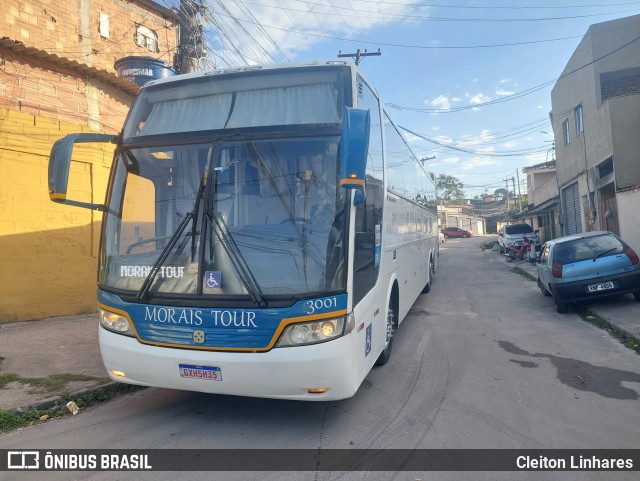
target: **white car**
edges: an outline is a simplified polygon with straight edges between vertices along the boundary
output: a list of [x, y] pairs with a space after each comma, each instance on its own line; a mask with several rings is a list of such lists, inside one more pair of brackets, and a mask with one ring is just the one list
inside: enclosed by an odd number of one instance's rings
[[506, 252], [511, 245], [519, 247], [522, 245], [524, 237], [527, 237], [535, 248], [535, 251], [539, 251], [541, 246], [540, 239], [537, 234], [529, 224], [513, 224], [509, 225], [505, 225], [498, 234], [499, 250], [501, 252]]

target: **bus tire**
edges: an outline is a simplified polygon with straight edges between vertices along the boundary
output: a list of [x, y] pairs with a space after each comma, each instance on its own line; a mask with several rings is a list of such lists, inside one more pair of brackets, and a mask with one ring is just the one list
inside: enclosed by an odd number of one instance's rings
[[434, 264], [432, 259], [430, 259], [429, 264], [429, 279], [422, 291], [422, 293], [429, 293], [431, 290], [431, 285], [433, 281], [433, 277], [435, 273], [435, 269]]
[[375, 366], [380, 366], [386, 364], [389, 360], [391, 356], [394, 332], [395, 332], [395, 324], [397, 313], [394, 303], [390, 300], [387, 312], [386, 329], [386, 339], [384, 347], [382, 351], [379, 356], [375, 362]]

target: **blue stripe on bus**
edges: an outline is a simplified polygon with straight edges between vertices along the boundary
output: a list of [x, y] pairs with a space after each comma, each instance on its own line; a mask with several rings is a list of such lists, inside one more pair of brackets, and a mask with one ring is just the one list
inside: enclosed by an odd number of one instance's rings
[[141, 341], [155, 344], [209, 349], [266, 349], [272, 341], [274, 336], [284, 319], [300, 318], [311, 320], [324, 317], [333, 312], [346, 312], [347, 294], [300, 301], [289, 307], [283, 308], [241, 309], [209, 307], [205, 308], [195, 308], [159, 305], [128, 303], [117, 296], [98, 290], [98, 302], [104, 306], [126, 312], [133, 323]]

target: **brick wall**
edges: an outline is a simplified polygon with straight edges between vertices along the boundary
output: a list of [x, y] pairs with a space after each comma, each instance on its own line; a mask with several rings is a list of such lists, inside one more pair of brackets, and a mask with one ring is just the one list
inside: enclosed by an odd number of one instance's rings
[[4, 64], [0, 71], [0, 107], [64, 121], [91, 126], [93, 130], [110, 133], [119, 133], [132, 100], [130, 95], [123, 93], [96, 80], [80, 78], [71, 71], [62, 69], [50, 70], [56, 67], [38, 59], [22, 57], [13, 52], [0, 49], [0, 55], [4, 60]]
[[[90, 66], [114, 72], [113, 64], [118, 59], [130, 55], [153, 56], [171, 62], [176, 45], [176, 33], [174, 20], [163, 17], [156, 12], [135, 1], [109, 0], [3, 0], [0, 4], [0, 24], [2, 35], [54, 54], [71, 59]], [[158, 52], [152, 52], [143, 47], [137, 46], [134, 40], [137, 25], [142, 25], [156, 32], [158, 37]], [[100, 35], [100, 13], [108, 15], [109, 31], [108, 39]]]
[[[114, 60], [131, 55], [151, 56], [171, 60], [175, 46], [175, 25], [147, 5], [149, 0], [80, 0], [57, 1], [2, 0], [0, 4], [0, 36], [11, 40], [0, 49], [0, 323], [96, 311], [96, 272], [101, 213], [51, 202], [48, 195], [48, 158], [53, 142], [70, 133], [81, 132], [119, 133], [132, 100], [131, 88], [104, 78], [110, 76], [85, 67], [113, 72]], [[68, 197], [103, 204], [113, 154], [108, 146], [74, 148]], [[160, 54], [137, 46], [133, 40], [137, 23], [158, 32]], [[106, 39], [99, 32], [100, 12], [109, 16], [109, 35]], [[12, 48], [16, 41], [22, 42], [27, 49], [19, 50]], [[76, 60], [81, 68], [66, 59]]]

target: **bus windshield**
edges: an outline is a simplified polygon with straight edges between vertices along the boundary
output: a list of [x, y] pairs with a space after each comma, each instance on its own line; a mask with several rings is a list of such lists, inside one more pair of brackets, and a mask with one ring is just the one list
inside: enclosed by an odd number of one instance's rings
[[168, 145], [122, 149], [116, 160], [104, 230], [99, 279], [101, 286], [142, 296], [176, 295], [205, 297], [248, 296], [255, 300], [270, 296], [302, 297], [310, 293], [346, 290], [344, 238], [345, 221], [343, 189], [338, 189], [338, 136], [330, 136], [264, 138], [241, 140], [215, 140], [210, 143]]

